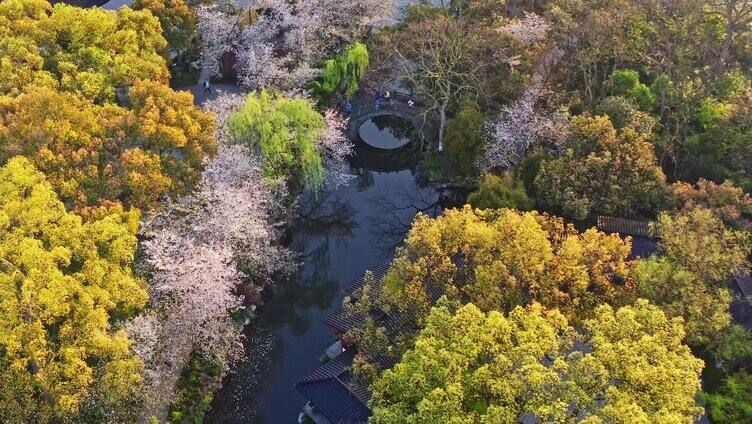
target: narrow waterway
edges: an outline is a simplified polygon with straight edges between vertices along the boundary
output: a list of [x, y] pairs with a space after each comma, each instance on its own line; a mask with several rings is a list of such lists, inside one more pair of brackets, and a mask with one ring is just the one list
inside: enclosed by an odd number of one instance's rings
[[419, 187], [414, 177], [415, 151], [408, 142], [409, 129], [398, 119], [380, 117], [365, 123], [360, 130], [361, 141], [357, 142], [353, 166], [357, 177], [346, 186], [325, 195], [316, 201], [308, 200], [301, 207], [302, 219], [294, 234], [291, 247], [301, 253], [303, 265], [299, 274], [289, 281], [278, 284], [270, 301], [261, 309], [260, 316], [247, 327], [246, 356], [226, 379], [222, 388], [216, 395], [206, 423], [243, 423], [294, 424], [306, 400], [292, 387], [298, 380], [319, 365], [319, 357], [336, 339], [320, 319], [340, 306], [342, 299], [341, 286], [391, 256], [418, 210], [434, 215], [439, 212], [438, 195], [433, 190]]

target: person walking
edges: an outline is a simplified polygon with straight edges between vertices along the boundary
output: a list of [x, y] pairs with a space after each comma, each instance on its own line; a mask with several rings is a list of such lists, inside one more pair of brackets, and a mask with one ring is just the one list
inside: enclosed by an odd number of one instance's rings
[[213, 93], [213, 92], [210, 86], [210, 82], [208, 78], [204, 80], [204, 93]]
[[384, 97], [385, 101], [389, 101], [390, 99], [390, 95], [391, 95], [390, 91], [387, 90], [385, 93]]
[[383, 94], [380, 92], [382, 91], [377, 90], [374, 95], [375, 101], [375, 109], [378, 110], [380, 109], [382, 98], [383, 100]]
[[347, 115], [350, 115], [352, 112], [352, 108], [353, 110], [352, 104], [348, 101], [345, 103], [344, 110]]
[[413, 108], [415, 104], [415, 102], [411, 99], [409, 99], [407, 103], [408, 107]]

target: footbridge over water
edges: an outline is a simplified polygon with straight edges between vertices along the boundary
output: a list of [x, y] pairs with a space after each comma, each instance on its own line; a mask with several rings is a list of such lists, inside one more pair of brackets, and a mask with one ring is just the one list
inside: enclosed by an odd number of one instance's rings
[[[429, 112], [423, 102], [406, 94], [392, 92], [389, 97], [378, 104], [373, 93], [365, 93], [351, 100], [352, 110], [350, 114], [347, 130], [347, 134], [350, 139], [354, 139], [358, 137], [358, 132], [362, 124], [375, 117], [380, 116], [398, 116], [410, 122], [414, 127], [422, 132], [424, 138], [428, 140], [433, 134], [433, 120], [428, 118]], [[413, 101], [411, 106], [409, 101]]]

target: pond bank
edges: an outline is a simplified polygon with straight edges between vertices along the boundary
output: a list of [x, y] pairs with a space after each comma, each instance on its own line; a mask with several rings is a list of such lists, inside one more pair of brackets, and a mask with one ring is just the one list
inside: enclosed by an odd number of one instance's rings
[[[414, 173], [414, 161], [405, 160], [406, 150], [400, 149], [400, 157], [383, 156], [385, 172], [360, 165], [356, 156], [353, 163], [357, 176], [348, 184], [314, 202], [311, 198], [301, 206], [303, 218], [294, 232], [291, 248], [301, 253], [303, 264], [298, 275], [288, 281], [278, 283], [273, 298], [261, 308], [258, 318], [246, 328], [246, 358], [235, 367], [217, 393], [205, 423], [295, 423], [305, 401], [293, 387], [294, 383], [319, 365], [318, 358], [335, 340], [329, 329], [321, 323], [321, 318], [335, 310], [342, 302], [341, 286], [389, 257], [403, 237], [418, 209], [434, 216], [440, 212], [439, 197], [435, 189], [418, 187]], [[405, 133], [382, 122], [365, 126], [361, 134], [371, 145], [404, 145], [400, 138]]]

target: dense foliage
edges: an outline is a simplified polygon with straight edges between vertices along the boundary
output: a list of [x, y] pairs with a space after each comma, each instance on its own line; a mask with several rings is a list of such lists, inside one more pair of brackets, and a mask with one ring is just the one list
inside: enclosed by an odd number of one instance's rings
[[358, 90], [359, 86], [359, 82], [368, 66], [369, 62], [369, 55], [367, 47], [361, 43], [357, 43], [347, 47], [342, 53], [331, 59], [326, 60], [321, 69], [321, 74], [316, 80], [309, 82], [308, 87], [320, 100], [324, 101], [329, 99], [336, 94], [341, 94], [348, 99], [352, 97]]
[[324, 170], [318, 146], [326, 124], [323, 116], [315, 110], [307, 100], [299, 98], [289, 98], [263, 91], [258, 94], [249, 94], [242, 106], [229, 118], [228, 124], [235, 141], [248, 147], [259, 150], [265, 175], [271, 178], [289, 178], [292, 185], [303, 185], [314, 190], [320, 190], [324, 179]]
[[752, 376], [747, 372], [743, 370], [727, 377], [718, 393], [708, 395], [704, 397], [708, 403], [708, 412], [713, 421], [719, 423], [735, 423], [746, 422], [752, 420]]
[[138, 81], [129, 90], [129, 109], [110, 103], [99, 105], [74, 93], [59, 92], [48, 88], [39, 88], [6, 101], [0, 100], [0, 159], [5, 160], [19, 154], [26, 156], [45, 174], [66, 203], [79, 207], [98, 204], [102, 200], [118, 201], [145, 209], [153, 207], [165, 193], [185, 193], [199, 180], [203, 159], [215, 153], [214, 122], [212, 115], [194, 108], [192, 95], [184, 92], [176, 92], [158, 82]]
[[159, 23], [149, 12], [124, 8], [116, 13], [98, 8], [82, 9], [60, 3], [53, 7], [45, 0], [11, 0], [0, 3], [0, 35], [2, 42], [0, 53], [3, 79], [0, 83], [0, 94], [14, 96], [26, 92], [32, 92], [31, 87], [43, 87], [76, 93], [97, 104], [115, 100], [115, 88], [129, 85], [138, 80], [152, 80], [166, 83], [169, 76], [162, 54], [167, 46]]
[[9, 422], [59, 422], [75, 418], [86, 401], [97, 400], [104, 403], [101, 407], [115, 410], [138, 392], [142, 377], [143, 362], [130, 351], [130, 342], [124, 331], [113, 324], [132, 316], [144, 307], [147, 297], [143, 281], [134, 277], [132, 268], [139, 215], [136, 211], [126, 212], [119, 207], [87, 209], [81, 216], [68, 212], [43, 175], [26, 158], [18, 157], [9, 161], [0, 171], [0, 247], [2, 262], [0, 289], [0, 375], [3, 381], [0, 393], [0, 415]]
[[564, 216], [581, 220], [592, 213], [610, 215], [622, 215], [649, 214], [657, 209], [662, 199], [665, 176], [656, 163], [653, 146], [648, 135], [631, 126], [616, 131], [607, 117], [591, 117], [586, 115], [573, 118], [570, 136], [565, 146], [565, 152], [561, 157], [543, 162], [535, 183], [538, 200], [550, 210], [560, 211]]
[[475, 107], [471, 105], [466, 105], [458, 112], [456, 117], [448, 122], [446, 132], [446, 152], [454, 171], [461, 175], [466, 175], [473, 176], [476, 172], [478, 163], [483, 154], [485, 135], [483, 132], [483, 124], [484, 118], [480, 111]]
[[[275, 277], [295, 270], [292, 253], [277, 243], [294, 218], [298, 196], [306, 190], [324, 204], [330, 191], [352, 179], [347, 158], [354, 152], [344, 132], [348, 119], [324, 109], [371, 90], [409, 91], [424, 162], [413, 169], [420, 181], [440, 183], [439, 207], [465, 195], [451, 189], [477, 187], [460, 209], [446, 208], [436, 219], [419, 213], [383, 279], [366, 276], [364, 286], [345, 300], [345, 312], [359, 324], [344, 334], [344, 346], [357, 349], [352, 384], [371, 383], [373, 423], [514, 422], [532, 415], [545, 422], [695, 423], [703, 401], [714, 423], [750, 421], [752, 331], [733, 321], [732, 307], [751, 306], [735, 293], [734, 281], [749, 273], [752, 252], [752, 2], [750, 0], [468, 0], [412, 3], [396, 14], [394, 0], [134, 0], [133, 8], [87, 10], [49, 0], [0, 0], [0, 422], [199, 422], [229, 366], [243, 353], [243, 327]], [[652, 239], [634, 239], [637, 250], [657, 241], [657, 251], [650, 257], [633, 257], [632, 239], [583, 227], [601, 214], [651, 221]], [[240, 95], [207, 90], [198, 97], [169, 88], [201, 76], [237, 82]], [[698, 379], [703, 365], [687, 348], [708, 358], [703, 375], [718, 372], [722, 385]]]
[[155, 207], [165, 194], [185, 194], [198, 180], [204, 159], [213, 155], [216, 148], [213, 116], [196, 109], [191, 94], [174, 92], [167, 86], [168, 70], [162, 54], [166, 47], [159, 21], [148, 11], [135, 11], [125, 8], [115, 12], [98, 9], [81, 9], [62, 4], [52, 7], [45, 1], [14, 1], [0, 4], [0, 32], [5, 48], [0, 48], [0, 58], [7, 87], [0, 89], [0, 157], [3, 161], [20, 154], [26, 156], [44, 173], [67, 205], [78, 207], [98, 204], [102, 201], [120, 201], [125, 205], [148, 209]]
[[560, 219], [535, 212], [516, 212], [512, 210], [474, 210], [467, 206], [459, 210], [448, 210], [435, 220], [419, 214], [406, 238], [406, 248], [395, 261], [393, 268], [384, 279], [384, 295], [397, 307], [419, 310], [419, 317], [430, 309], [428, 290], [432, 288], [446, 291], [449, 297], [466, 298], [484, 311], [496, 309], [508, 311], [518, 305], [536, 301], [550, 308], [558, 308], [567, 316], [580, 323], [600, 303], [624, 303], [635, 294], [635, 286], [624, 280], [628, 273], [630, 245], [615, 235], [607, 235], [592, 229], [580, 233]]
[[371, 405], [375, 412], [370, 421], [381, 424], [432, 422], [461, 423], [516, 423], [524, 413], [549, 422], [625, 422], [662, 422], [693, 423], [703, 410], [695, 404], [695, 395], [700, 386], [699, 374], [703, 365], [682, 342], [683, 329], [680, 320], [670, 320], [657, 308], [643, 300], [616, 310], [608, 306], [597, 307], [594, 319], [585, 322], [582, 334], [578, 334], [559, 311], [545, 309], [537, 303], [513, 309], [507, 316], [495, 310], [486, 314], [470, 303], [453, 313], [445, 307], [437, 307], [432, 310], [412, 349], [403, 354], [401, 361], [374, 381]]
[[144, 9], [148, 10], [158, 18], [162, 29], [163, 34], [170, 48], [180, 55], [193, 46], [196, 41], [197, 33], [198, 18], [195, 11], [183, 0], [135, 0], [132, 7], [137, 10]]
[[468, 196], [467, 203], [475, 208], [484, 209], [497, 209], [506, 208], [515, 209], [526, 211], [533, 209], [533, 204], [520, 183], [510, 173], [506, 173], [499, 176], [488, 173], [483, 176], [479, 183], [479, 188]]

